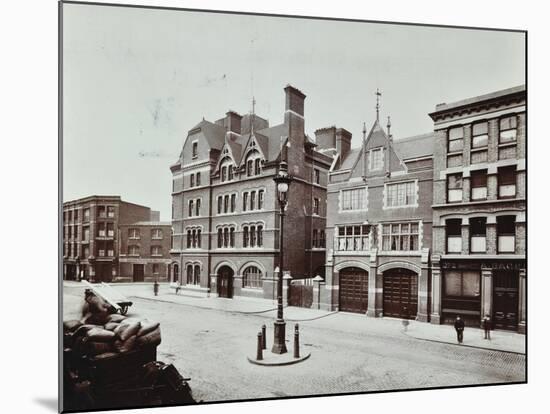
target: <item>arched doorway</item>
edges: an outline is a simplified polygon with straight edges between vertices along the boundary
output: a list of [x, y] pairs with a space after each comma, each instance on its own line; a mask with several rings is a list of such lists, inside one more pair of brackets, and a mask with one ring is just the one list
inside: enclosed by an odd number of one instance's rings
[[232, 298], [233, 294], [233, 281], [234, 271], [228, 266], [222, 266], [217, 273], [217, 285], [218, 293], [219, 297]]
[[368, 272], [360, 268], [354, 267], [347, 267], [339, 271], [339, 292], [340, 296], [339, 305], [339, 310], [343, 311], [359, 313], [366, 313], [368, 301]]
[[173, 266], [173, 279], [172, 279], [174, 283], [179, 283], [179, 266], [176, 262]]
[[416, 273], [408, 269], [402, 268], [387, 269], [383, 274], [383, 312], [384, 316], [398, 317], [404, 319], [415, 319], [417, 314], [418, 304], [418, 277]]

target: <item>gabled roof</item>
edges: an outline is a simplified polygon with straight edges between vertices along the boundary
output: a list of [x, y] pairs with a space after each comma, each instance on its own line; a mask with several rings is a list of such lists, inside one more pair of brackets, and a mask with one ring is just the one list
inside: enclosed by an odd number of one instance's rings
[[[266, 161], [273, 161], [278, 160], [281, 148], [281, 145], [285, 145], [287, 140], [288, 134], [288, 127], [284, 124], [280, 124], [275, 126], [258, 131], [262, 136], [266, 137], [267, 144], [268, 150], [266, 155], [267, 159]], [[283, 137], [282, 144], [281, 143], [281, 137]]]

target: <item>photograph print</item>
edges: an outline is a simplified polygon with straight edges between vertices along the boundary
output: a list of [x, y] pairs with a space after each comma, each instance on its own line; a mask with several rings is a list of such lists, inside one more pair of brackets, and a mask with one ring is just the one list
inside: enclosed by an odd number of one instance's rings
[[60, 315], [60, 410], [64, 412], [186, 405], [441, 388], [526, 383], [526, 144], [526, 31], [199, 10], [60, 2], [60, 160], [61, 164], [59, 282], [62, 293]]

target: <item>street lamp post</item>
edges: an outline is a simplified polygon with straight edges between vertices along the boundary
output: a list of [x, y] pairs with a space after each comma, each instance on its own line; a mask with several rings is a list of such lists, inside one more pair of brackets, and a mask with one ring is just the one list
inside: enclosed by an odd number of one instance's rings
[[285, 209], [288, 202], [288, 193], [291, 177], [289, 176], [286, 162], [281, 161], [279, 165], [279, 169], [277, 174], [274, 178], [277, 188], [277, 192], [280, 211], [279, 246], [279, 266], [277, 290], [277, 318], [274, 324], [274, 343], [272, 349], [272, 353], [278, 354], [282, 354], [287, 352], [285, 341], [285, 322], [283, 318], [283, 307], [282, 290], [284, 266], [283, 231]]

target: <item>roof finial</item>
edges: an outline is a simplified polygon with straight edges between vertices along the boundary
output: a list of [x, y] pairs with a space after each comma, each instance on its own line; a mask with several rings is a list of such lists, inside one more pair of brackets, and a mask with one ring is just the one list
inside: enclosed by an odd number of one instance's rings
[[376, 96], [376, 120], [379, 121], [379, 112], [380, 104], [379, 99], [380, 101], [380, 96], [382, 95], [378, 88], [377, 89], [375, 94]]
[[390, 133], [391, 123], [390, 116], [388, 116], [387, 119], [387, 130], [388, 136], [391, 140], [391, 131]]
[[251, 134], [254, 134], [254, 130], [255, 112], [255, 105], [256, 103], [255, 98], [253, 95], [252, 104], [252, 109], [251, 126]]

